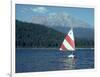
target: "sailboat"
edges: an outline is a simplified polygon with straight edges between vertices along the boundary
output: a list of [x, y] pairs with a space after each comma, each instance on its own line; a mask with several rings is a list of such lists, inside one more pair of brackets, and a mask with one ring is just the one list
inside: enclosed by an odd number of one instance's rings
[[73, 53], [74, 50], [75, 52], [75, 43], [74, 38], [73, 29], [71, 28], [66, 36], [65, 35], [64, 41], [63, 41], [59, 50], [62, 51], [72, 51], [72, 52], [69, 56], [68, 54], [68, 58], [74, 58], [75, 57]]

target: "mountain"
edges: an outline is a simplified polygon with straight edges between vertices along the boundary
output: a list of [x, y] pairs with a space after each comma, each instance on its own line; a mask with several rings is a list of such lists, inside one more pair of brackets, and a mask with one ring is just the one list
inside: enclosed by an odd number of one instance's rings
[[[75, 27], [77, 28], [73, 28], [75, 38], [76, 36], [76, 38], [80, 38], [83, 39], [81, 38], [86, 39], [94, 40], [94, 30], [91, 28], [87, 28]], [[68, 32], [70, 29], [70, 27], [54, 27], [52, 28], [60, 32], [64, 33], [68, 33]]]
[[[33, 23], [21, 22], [23, 21], [16, 20], [16, 48], [59, 48], [62, 42], [63, 41], [66, 34], [67, 33], [63, 33], [57, 30], [53, 29], [49, 27], [47, 27], [44, 25], [37, 24]], [[87, 39], [81, 38], [79, 38], [75, 37], [76, 48], [77, 47], [94, 47], [94, 40]]]
[[76, 28], [77, 27], [86, 28], [90, 28], [88, 27], [92, 26], [87, 23], [81, 20], [77, 19], [74, 17], [66, 13], [61, 13], [63, 12], [59, 13], [60, 12], [56, 13], [51, 13], [47, 15], [40, 15], [36, 16], [38, 15], [32, 17], [32, 22], [35, 23], [44, 25], [48, 27], [71, 27]]
[[16, 47], [30, 47], [35, 48], [40, 47], [44, 48], [47, 47], [45, 48], [52, 47], [59, 47], [61, 43], [62, 42], [65, 35], [66, 34], [57, 31], [51, 28], [49, 28], [45, 26], [38, 24], [29, 23], [16, 20]]
[[41, 24], [46, 26], [47, 27], [54, 29], [63, 33], [67, 33], [70, 28], [72, 27], [74, 30], [75, 37], [87, 39], [91, 39], [94, 40], [94, 32], [93, 28], [90, 27], [92, 26], [87, 23], [78, 19], [77, 19], [70, 15], [66, 13], [50, 13], [50, 14], [42, 16], [33, 16], [32, 21], [32, 23]]

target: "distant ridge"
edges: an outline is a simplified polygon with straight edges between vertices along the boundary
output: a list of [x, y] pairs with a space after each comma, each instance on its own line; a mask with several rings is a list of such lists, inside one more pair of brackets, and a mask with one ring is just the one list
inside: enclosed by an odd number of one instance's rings
[[[85, 39], [94, 40], [94, 30], [91, 28], [84, 28], [79, 27], [75, 28], [72, 28], [75, 30], [73, 30], [76, 38]], [[51, 27], [54, 29], [63, 33], [67, 33], [70, 28], [71, 27]]]

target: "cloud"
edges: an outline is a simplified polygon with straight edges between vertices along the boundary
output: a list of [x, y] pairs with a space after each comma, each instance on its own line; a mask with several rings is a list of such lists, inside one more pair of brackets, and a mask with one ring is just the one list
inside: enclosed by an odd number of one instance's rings
[[48, 10], [44, 7], [39, 7], [35, 8], [32, 8], [30, 9], [34, 12], [41, 13], [46, 13]]
[[53, 12], [49, 13], [49, 16], [63, 16], [65, 18], [69, 18], [71, 15], [65, 12]]
[[26, 13], [29, 12], [29, 9], [27, 8], [23, 8], [19, 11], [22, 13]]

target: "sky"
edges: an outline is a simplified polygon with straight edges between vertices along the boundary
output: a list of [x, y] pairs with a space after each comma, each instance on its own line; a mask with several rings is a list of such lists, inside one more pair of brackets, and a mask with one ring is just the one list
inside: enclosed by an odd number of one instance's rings
[[71, 7], [64, 7], [50, 6], [46, 6], [40, 5], [42, 6], [38, 5], [34, 5], [22, 4], [16, 4], [16, 11], [15, 9], [16, 15], [16, 19], [23, 21], [32, 22], [32, 17], [38, 15], [36, 16], [40, 16], [43, 15], [41, 16], [45, 15], [54, 14], [59, 12], [60, 14], [62, 12], [72, 16], [73, 17], [82, 21], [83, 21], [87, 23], [92, 27], [94, 26], [94, 8], [83, 8], [79, 7], [81, 8]]

